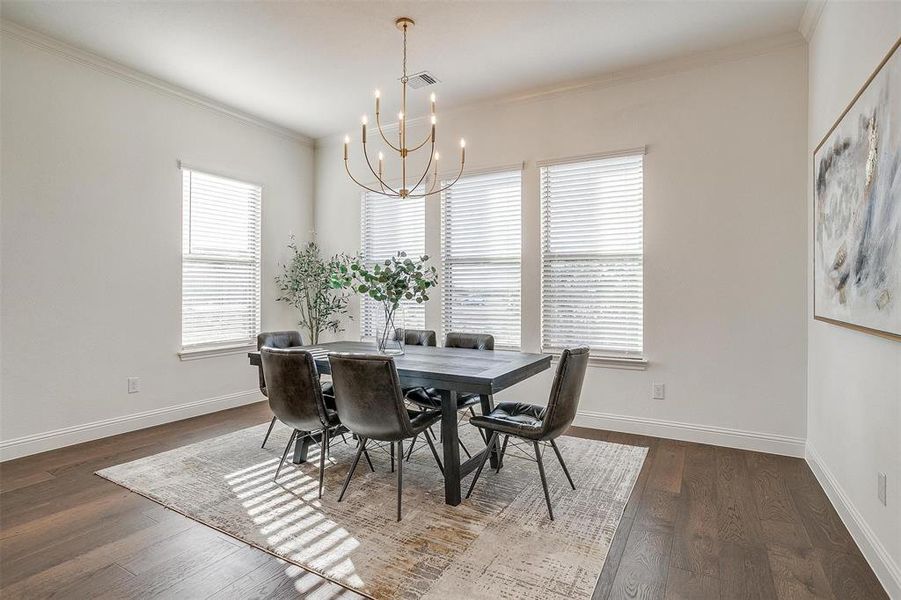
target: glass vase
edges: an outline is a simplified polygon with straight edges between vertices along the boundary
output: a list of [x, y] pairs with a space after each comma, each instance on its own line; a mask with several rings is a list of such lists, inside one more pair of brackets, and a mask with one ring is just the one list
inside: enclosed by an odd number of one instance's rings
[[400, 306], [395, 310], [385, 305], [385, 323], [384, 328], [377, 338], [377, 344], [379, 353], [387, 355], [403, 355], [405, 352], [405, 332], [403, 314], [403, 310]]

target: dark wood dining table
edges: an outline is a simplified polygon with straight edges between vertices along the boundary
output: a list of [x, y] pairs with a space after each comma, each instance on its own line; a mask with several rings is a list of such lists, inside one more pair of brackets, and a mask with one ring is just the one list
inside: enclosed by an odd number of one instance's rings
[[[420, 346], [407, 346], [404, 354], [394, 357], [402, 387], [430, 387], [439, 390], [442, 399], [441, 418], [446, 504], [457, 505], [461, 502], [461, 479], [477, 467], [487, 447], [461, 464], [458, 436], [457, 395], [461, 393], [479, 394], [483, 415], [493, 410], [493, 394], [522, 381], [549, 368], [552, 355], [499, 350], [492, 351]], [[342, 341], [303, 347], [313, 352], [320, 373], [331, 373], [327, 353], [375, 353], [377, 349], [374, 343]], [[295, 462], [302, 461], [307, 447], [301, 448], [299, 439], [295, 454]], [[260, 352], [248, 352], [251, 365], [260, 366]], [[492, 468], [496, 468], [499, 459], [495, 450], [490, 458]]]

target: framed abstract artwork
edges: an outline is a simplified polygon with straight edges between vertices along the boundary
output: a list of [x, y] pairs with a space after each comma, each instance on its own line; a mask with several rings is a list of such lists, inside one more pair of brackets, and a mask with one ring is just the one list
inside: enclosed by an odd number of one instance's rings
[[814, 319], [901, 341], [901, 56], [899, 39], [813, 152], [814, 241], [813, 282]]

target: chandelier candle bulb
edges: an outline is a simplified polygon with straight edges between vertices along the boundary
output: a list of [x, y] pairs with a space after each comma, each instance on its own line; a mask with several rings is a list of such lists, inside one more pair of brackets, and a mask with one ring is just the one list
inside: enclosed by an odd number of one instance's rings
[[348, 157], [349, 136], [346, 135], [344, 139], [344, 160], [347, 161]]
[[368, 120], [366, 115], [363, 115], [361, 119], [362, 133], [362, 143], [365, 144], [367, 143], [367, 126]]
[[435, 93], [432, 93], [430, 97], [431, 108], [431, 112], [434, 116], [434, 114], [436, 110], [436, 97]]

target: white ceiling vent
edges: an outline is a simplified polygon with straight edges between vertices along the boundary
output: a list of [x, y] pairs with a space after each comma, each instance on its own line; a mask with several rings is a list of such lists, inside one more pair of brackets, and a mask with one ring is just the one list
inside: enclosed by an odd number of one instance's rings
[[414, 89], [418, 89], [436, 84], [440, 82], [435, 76], [427, 71], [424, 71], [408, 76], [408, 85]]

